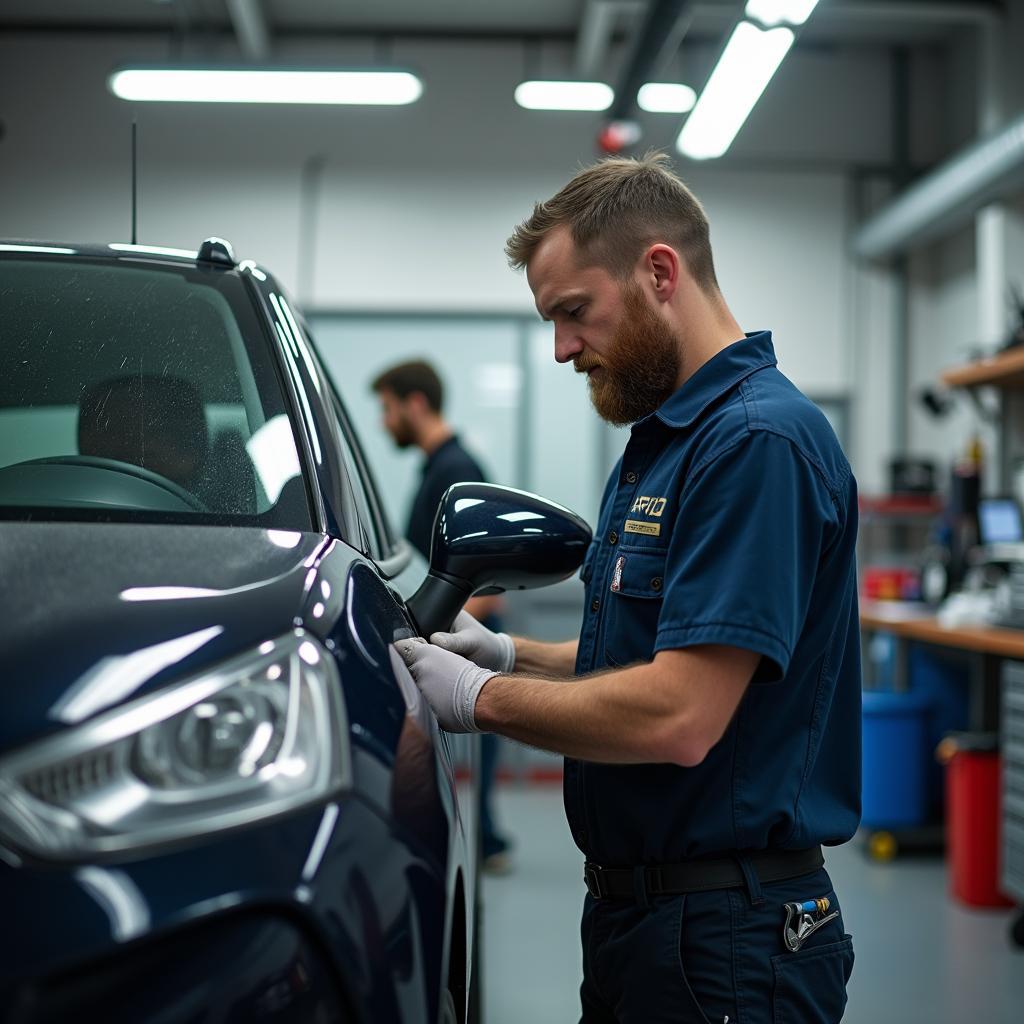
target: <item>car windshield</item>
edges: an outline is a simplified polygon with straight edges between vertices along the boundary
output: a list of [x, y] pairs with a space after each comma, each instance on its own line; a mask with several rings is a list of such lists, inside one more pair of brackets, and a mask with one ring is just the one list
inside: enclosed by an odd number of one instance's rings
[[231, 524], [306, 530], [313, 526], [295, 435], [273, 359], [244, 281], [237, 272], [179, 264], [95, 259], [5, 258], [0, 261], [0, 513], [5, 518], [58, 518]]

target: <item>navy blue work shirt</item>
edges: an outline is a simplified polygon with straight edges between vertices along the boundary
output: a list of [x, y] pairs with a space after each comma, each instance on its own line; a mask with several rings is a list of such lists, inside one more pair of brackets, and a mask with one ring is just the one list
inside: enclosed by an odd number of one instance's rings
[[[429, 455], [424, 461], [420, 483], [412, 503], [406, 535], [412, 545], [429, 561], [433, 532], [433, 526], [438, 506], [443, 495], [452, 484], [463, 482], [486, 482], [486, 477], [479, 463], [463, 446], [457, 435], [452, 435]], [[495, 612], [482, 619], [483, 624], [495, 632], [504, 628], [500, 616]]]
[[592, 862], [607, 866], [668, 863], [750, 849], [796, 849], [844, 842], [853, 835], [860, 817], [860, 653], [855, 561], [857, 498], [852, 471], [826, 418], [777, 368], [770, 332], [760, 332], [734, 343], [714, 356], [652, 414], [638, 422], [605, 490], [597, 532], [581, 571], [587, 594], [576, 665], [577, 674], [649, 661], [658, 651], [706, 644], [731, 645], [761, 654], [758, 669], [723, 737], [695, 768], [666, 764], [613, 765], [566, 760], [565, 808], [576, 843]]
[[462, 445], [457, 435], [452, 435], [432, 452], [424, 461], [421, 480], [411, 507], [406, 535], [412, 545], [429, 561], [434, 522], [439, 502], [448, 487], [457, 482], [478, 482], [486, 479], [480, 465]]

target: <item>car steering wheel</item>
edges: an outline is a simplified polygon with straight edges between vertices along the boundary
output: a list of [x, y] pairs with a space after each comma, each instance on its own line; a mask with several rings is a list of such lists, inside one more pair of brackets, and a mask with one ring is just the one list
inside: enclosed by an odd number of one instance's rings
[[19, 465], [65, 465], [90, 467], [124, 474], [157, 486], [179, 499], [192, 509], [199, 512], [209, 512], [207, 506], [196, 496], [174, 481], [150, 469], [117, 459], [90, 455], [60, 455], [31, 460]]

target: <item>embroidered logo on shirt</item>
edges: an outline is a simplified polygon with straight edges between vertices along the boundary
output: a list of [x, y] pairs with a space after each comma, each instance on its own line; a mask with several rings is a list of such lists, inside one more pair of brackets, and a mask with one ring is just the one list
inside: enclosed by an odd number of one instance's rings
[[652, 536], [660, 536], [661, 528], [661, 523], [652, 523], [635, 520], [625, 520], [624, 533], [635, 533]]
[[663, 497], [638, 496], [629, 512], [644, 514], [654, 517], [660, 517], [665, 509], [667, 502], [667, 498]]
[[611, 584], [610, 588], [612, 592], [617, 592], [621, 591], [623, 570], [626, 559], [625, 555], [620, 555], [617, 560], [614, 567]]

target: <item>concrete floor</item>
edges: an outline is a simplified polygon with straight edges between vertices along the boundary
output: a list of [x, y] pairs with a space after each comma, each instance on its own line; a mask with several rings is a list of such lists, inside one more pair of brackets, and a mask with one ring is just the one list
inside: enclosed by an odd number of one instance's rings
[[[941, 859], [898, 859], [886, 866], [868, 861], [856, 840], [845, 847], [826, 852], [827, 864], [841, 899], [847, 928], [854, 936], [856, 962], [850, 985], [845, 1024], [1012, 1024], [1024, 1020], [1024, 952], [1012, 950], [1006, 937], [1012, 912], [968, 910], [948, 899], [946, 871]], [[581, 875], [582, 860], [569, 835], [562, 812], [560, 787], [556, 785], [523, 786], [499, 786], [496, 805], [500, 825], [515, 841], [515, 867], [509, 876], [485, 879], [484, 963], [486, 1024], [569, 1024], [578, 1020], [578, 987], [581, 977], [577, 920], [584, 891]]]

